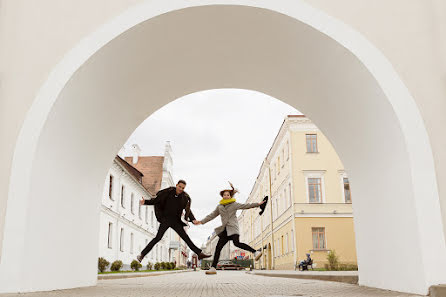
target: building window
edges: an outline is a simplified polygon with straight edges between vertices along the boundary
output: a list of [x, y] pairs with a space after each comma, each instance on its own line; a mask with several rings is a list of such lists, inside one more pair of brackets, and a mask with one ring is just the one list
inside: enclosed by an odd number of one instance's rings
[[288, 197], [290, 205], [291, 206], [293, 206], [293, 204], [291, 192], [291, 184], [289, 184], [288, 187], [288, 193], [289, 197]]
[[279, 209], [278, 200], [276, 197], [275, 202], [276, 218], [277, 219], [279, 215]]
[[289, 141], [287, 141], [286, 146], [286, 153], [287, 161], [289, 158], [289, 152], [290, 150], [289, 145]]
[[135, 194], [131, 193], [131, 199], [130, 197], [131, 201], [131, 213], [134, 214], [134, 195]]
[[280, 213], [281, 216], [283, 209], [283, 205], [282, 196], [283, 195], [279, 194], [277, 205], [278, 211], [278, 218]]
[[289, 241], [288, 234], [287, 232], [285, 237], [286, 239], [285, 245], [286, 243], [286, 252], [288, 255], [289, 249]]
[[113, 225], [110, 221], [109, 223], [108, 234], [107, 247], [111, 249], [112, 247], [112, 239], [113, 229]]
[[139, 202], [138, 200], [138, 206], [139, 204], [138, 211], [138, 216], [141, 220], [141, 209], [142, 207], [140, 203]]
[[350, 187], [348, 178], [344, 177], [343, 179], [343, 183], [344, 193], [345, 203], [352, 203]]
[[282, 234], [281, 239], [281, 255], [284, 255], [285, 254], [284, 243], [284, 237]]
[[285, 161], [284, 163], [285, 159], [285, 155], [284, 150], [286, 149], [282, 148], [281, 154], [281, 158], [282, 162], [281, 166], [284, 167]]
[[124, 230], [125, 229], [121, 228], [120, 235], [120, 251], [123, 252], [124, 250]]
[[291, 232], [291, 251], [294, 251], [294, 232]]
[[279, 156], [277, 160], [277, 172], [278, 176], [280, 173], [280, 166], [281, 168], [280, 163], [281, 161], [280, 156]]
[[109, 182], [109, 197], [112, 201], [113, 199], [113, 179], [114, 179], [113, 175], [110, 175]]
[[154, 217], [153, 219], [154, 215], [152, 211], [151, 214], [151, 227], [154, 228]]
[[317, 145], [317, 134], [306, 134], [306, 138], [307, 152], [310, 153], [314, 153], [318, 152]]
[[148, 207], [146, 207], [145, 212], [145, 223], [148, 224]]
[[313, 249], [316, 250], [326, 249], [325, 230], [325, 228], [321, 227], [323, 228], [312, 228], [312, 229]]
[[285, 207], [286, 205], [286, 209], [290, 208], [289, 207], [289, 199], [288, 201], [286, 193], [286, 189], [285, 187], [283, 196], [284, 202]]
[[134, 238], [134, 234], [132, 232], [130, 235], [130, 254], [133, 254]]
[[125, 208], [124, 199], [125, 191], [125, 187], [126, 186], [122, 185], [121, 190], [121, 205], [124, 209]]
[[321, 178], [308, 178], [308, 186], [309, 202], [312, 203], [322, 203], [321, 181]]

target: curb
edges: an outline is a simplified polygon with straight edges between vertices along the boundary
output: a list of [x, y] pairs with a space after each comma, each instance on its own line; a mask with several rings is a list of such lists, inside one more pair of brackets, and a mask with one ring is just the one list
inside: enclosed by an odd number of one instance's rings
[[154, 272], [138, 273], [136, 272], [132, 273], [112, 274], [108, 274], [98, 275], [98, 280], [103, 280], [120, 279], [133, 278], [144, 277], [159, 276], [163, 275], [181, 273], [193, 271], [194, 270], [176, 270], [178, 271], [164, 272]]
[[301, 279], [309, 279], [326, 281], [330, 281], [346, 283], [351, 284], [358, 284], [358, 279], [359, 279], [357, 275], [325, 275], [303, 274], [297, 274], [275, 273], [273, 274], [261, 272], [245, 272], [248, 274], [263, 276], [274, 277], [290, 278]]
[[433, 285], [435, 286], [431, 286], [429, 292], [429, 296], [434, 297], [445, 297], [446, 295], [446, 285]]

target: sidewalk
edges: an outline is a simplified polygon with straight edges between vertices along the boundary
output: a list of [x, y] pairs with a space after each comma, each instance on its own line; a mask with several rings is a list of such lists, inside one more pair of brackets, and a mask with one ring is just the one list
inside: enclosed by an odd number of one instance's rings
[[248, 274], [264, 276], [275, 277], [289, 278], [318, 280], [331, 281], [353, 284], [358, 284], [358, 271], [305, 271], [283, 270], [254, 270], [247, 272]]
[[98, 280], [122, 279], [131, 278], [146, 277], [164, 275], [169, 274], [173, 274], [186, 272], [195, 271], [192, 269], [188, 270], [179, 270], [165, 271], [155, 272], [157, 271], [151, 272], [132, 272], [122, 273], [102, 274], [98, 275]]

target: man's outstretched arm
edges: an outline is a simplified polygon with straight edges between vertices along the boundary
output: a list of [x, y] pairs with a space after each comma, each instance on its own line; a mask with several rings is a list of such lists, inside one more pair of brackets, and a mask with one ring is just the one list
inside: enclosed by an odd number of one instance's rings
[[145, 201], [143, 197], [140, 201], [141, 206], [142, 205], [154, 205], [160, 202], [161, 201], [161, 197], [165, 194], [167, 194], [167, 193], [170, 188], [166, 188], [166, 189], [161, 190], [157, 192], [156, 197], [151, 199], [146, 200]]

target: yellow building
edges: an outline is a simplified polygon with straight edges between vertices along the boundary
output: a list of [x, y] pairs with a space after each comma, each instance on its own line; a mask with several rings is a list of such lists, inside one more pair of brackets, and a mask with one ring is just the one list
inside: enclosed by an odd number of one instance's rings
[[259, 269], [294, 269], [296, 264], [306, 258], [306, 253], [310, 253], [317, 267], [323, 267], [327, 262], [328, 251], [335, 250], [341, 263], [356, 264], [356, 254], [350, 186], [344, 167], [334, 149], [327, 139], [309, 119], [301, 115], [286, 117], [272, 146], [261, 167], [260, 172], [246, 203], [260, 201], [265, 196], [271, 197], [264, 213], [261, 217], [258, 209], [243, 210], [239, 218], [239, 224], [241, 228], [241, 240], [248, 243], [257, 249], [263, 248], [265, 254], [255, 267]]

